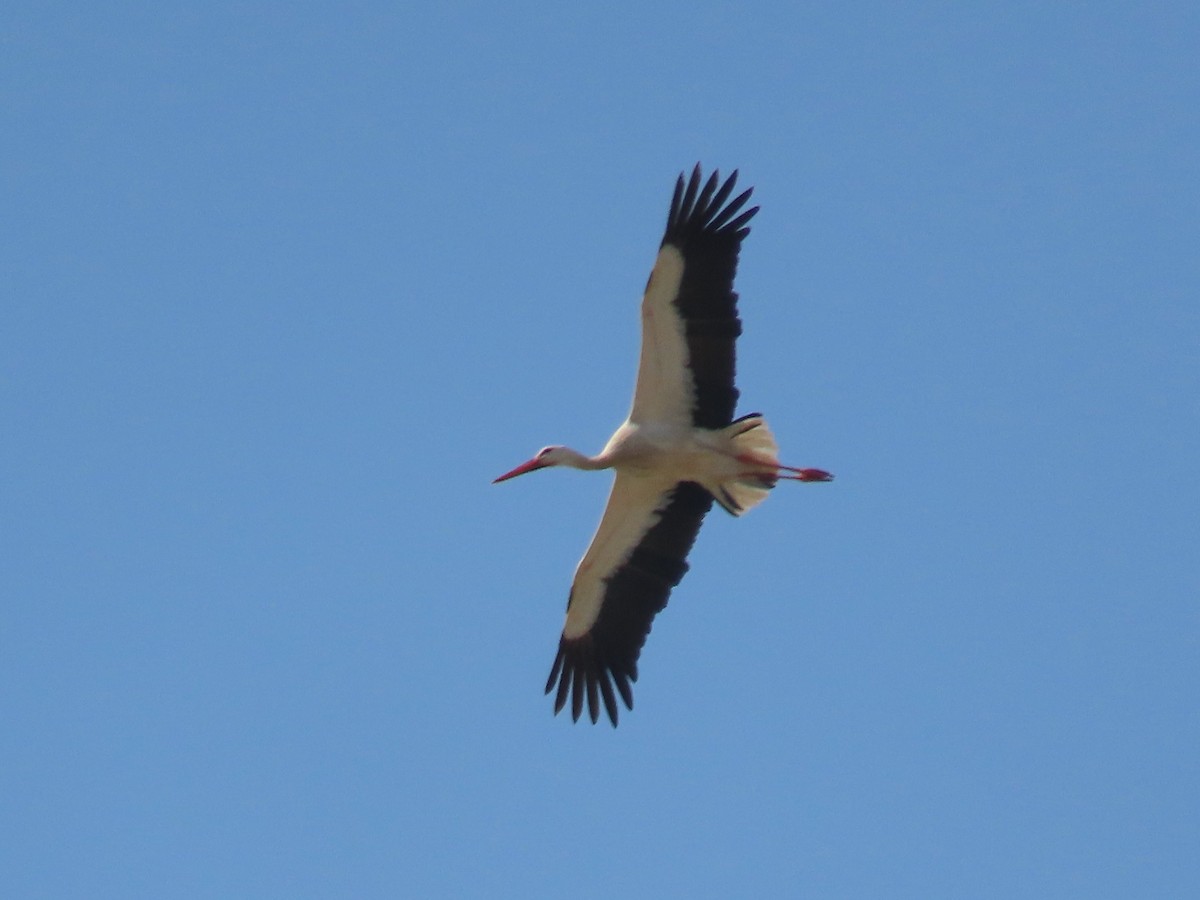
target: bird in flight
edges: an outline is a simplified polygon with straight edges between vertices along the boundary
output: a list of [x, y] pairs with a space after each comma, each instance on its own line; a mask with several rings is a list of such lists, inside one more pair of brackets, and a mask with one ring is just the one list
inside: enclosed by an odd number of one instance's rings
[[759, 207], [744, 208], [753, 190], [746, 190], [730, 200], [738, 177], [735, 170], [723, 184], [715, 170], [705, 182], [698, 164], [686, 181], [681, 173], [676, 183], [664, 235], [641, 305], [642, 339], [636, 385], [630, 414], [598, 455], [590, 457], [564, 446], [547, 446], [528, 461], [495, 479], [495, 484], [544, 467], [565, 466], [583, 470], [616, 469], [613, 486], [596, 534], [577, 568], [569, 596], [565, 624], [545, 692], [555, 692], [554, 711], [558, 714], [570, 698], [572, 718], [577, 722], [586, 703], [591, 722], [598, 721], [601, 701], [614, 728], [618, 721], [617, 695], [631, 711], [639, 656], [652, 623], [687, 570], [686, 558], [713, 501], [736, 517], [758, 504], [780, 479], [808, 482], [832, 481], [833, 476], [824, 470], [781, 465], [772, 432], [759, 412], [733, 418], [739, 393], [735, 386], [735, 342], [742, 329], [733, 284], [740, 246]]

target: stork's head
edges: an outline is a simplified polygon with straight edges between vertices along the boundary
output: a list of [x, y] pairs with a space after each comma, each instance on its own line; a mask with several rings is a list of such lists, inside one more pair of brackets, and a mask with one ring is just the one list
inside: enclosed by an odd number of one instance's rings
[[508, 472], [494, 479], [493, 483], [498, 483], [538, 469], [562, 464], [568, 460], [569, 453], [568, 448], [556, 445], [543, 448], [531, 459]]

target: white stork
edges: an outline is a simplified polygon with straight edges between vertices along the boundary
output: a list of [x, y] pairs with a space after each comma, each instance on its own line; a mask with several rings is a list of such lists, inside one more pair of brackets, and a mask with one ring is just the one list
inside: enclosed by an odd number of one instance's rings
[[558, 651], [545, 690], [548, 695], [557, 686], [555, 714], [571, 699], [573, 720], [579, 721], [585, 697], [593, 724], [598, 720], [600, 699], [614, 728], [619, 718], [614, 688], [630, 711], [633, 705], [631, 682], [637, 681], [637, 661], [652, 623], [687, 570], [686, 558], [713, 500], [737, 517], [761, 501], [780, 478], [809, 482], [831, 480], [833, 476], [820, 469], [799, 469], [779, 464], [774, 437], [758, 412], [733, 419], [738, 392], [734, 385], [736, 337], [742, 332], [733, 285], [740, 246], [759, 207], [741, 211], [753, 191], [748, 189], [727, 203], [737, 180], [736, 170], [721, 186], [715, 170], [702, 187], [699, 164], [687, 182], [677, 179], [662, 243], [646, 287], [641, 309], [642, 339], [638, 375], [631, 411], [599, 455], [591, 458], [564, 446], [549, 446], [494, 482], [550, 466], [617, 470], [610, 497], [596, 533], [575, 574]]

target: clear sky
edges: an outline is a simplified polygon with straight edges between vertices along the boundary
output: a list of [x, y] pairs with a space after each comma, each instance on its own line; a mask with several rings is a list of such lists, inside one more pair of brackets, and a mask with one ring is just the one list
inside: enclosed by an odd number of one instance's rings
[[[689, 3], [6, 3], [0, 22], [0, 896], [25, 897], [986, 897], [1200, 897], [1200, 302], [1200, 8], [1194, 3]], [[833, 485], [786, 485], [744, 519], [711, 515], [684, 580], [646, 645], [634, 708], [615, 730], [554, 717], [541, 690], [555, 651], [568, 585], [608, 494], [608, 474], [549, 471], [494, 487], [489, 481], [550, 442], [596, 452], [627, 411], [637, 350], [637, 309], [677, 172], [696, 164], [739, 171], [762, 208], [741, 257], [741, 412], [765, 411], [790, 463], [833, 470]]]

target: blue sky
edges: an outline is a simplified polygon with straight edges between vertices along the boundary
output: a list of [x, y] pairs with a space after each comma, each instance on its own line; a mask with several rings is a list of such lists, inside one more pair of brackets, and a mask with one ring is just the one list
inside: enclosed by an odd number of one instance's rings
[[[591, 8], [514, 3], [20, 4], [0, 11], [0, 286], [0, 893], [7, 897], [1194, 897], [1200, 892], [1200, 578], [1195, 461], [1200, 453], [1200, 66], [1200, 16], [1194, 3], [612, 4]], [[833, 485], [786, 485], [743, 520], [713, 514], [643, 656], [635, 708], [616, 731], [554, 718], [541, 689], [554, 654], [568, 583], [604, 505], [609, 476], [551, 471], [495, 487], [489, 481], [549, 442], [596, 451], [627, 412], [637, 350], [637, 302], [661, 235], [674, 176], [695, 163], [740, 171], [762, 207], [742, 256], [741, 411], [765, 411], [790, 463], [837, 472]]]

